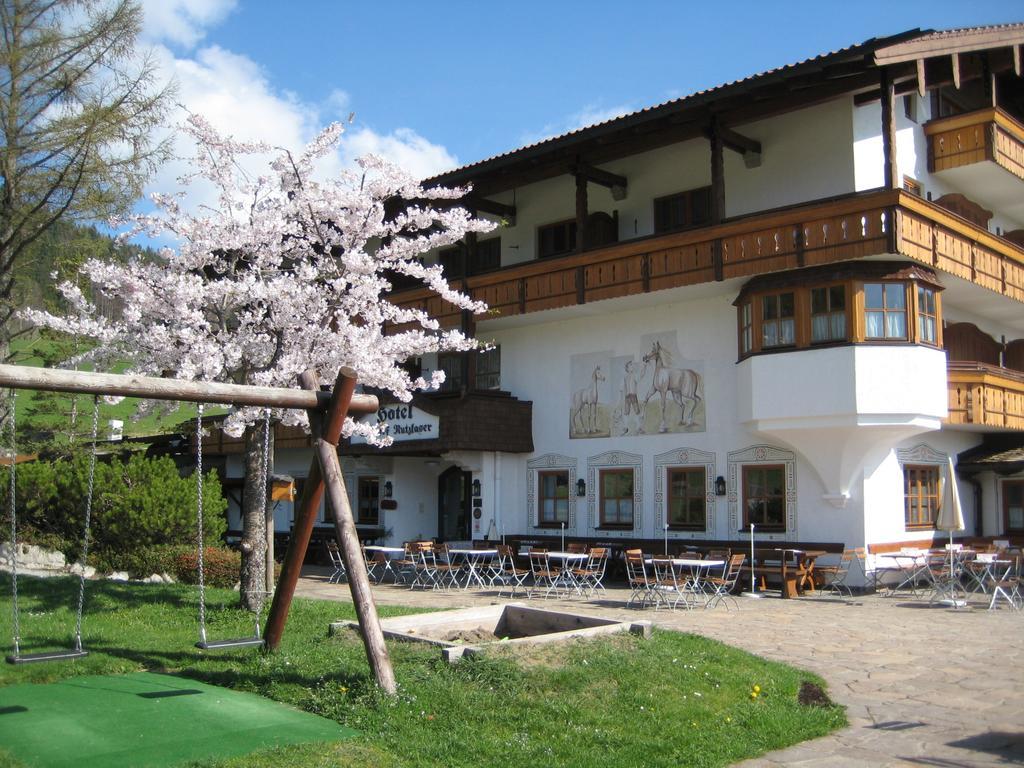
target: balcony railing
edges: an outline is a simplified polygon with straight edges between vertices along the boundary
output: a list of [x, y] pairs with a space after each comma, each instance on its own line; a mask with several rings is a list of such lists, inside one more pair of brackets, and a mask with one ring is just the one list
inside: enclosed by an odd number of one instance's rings
[[969, 113], [931, 121], [924, 126], [928, 141], [929, 172], [939, 172], [982, 162], [993, 162], [1024, 180], [1024, 126], [999, 108], [993, 107]]
[[970, 425], [1017, 430], [1024, 430], [1024, 372], [974, 362], [948, 361], [949, 423], [953, 425]]
[[[736, 218], [720, 225], [633, 240], [572, 255], [518, 264], [455, 282], [455, 286], [488, 303], [493, 315], [506, 317], [673, 288], [861, 258], [878, 254], [900, 254], [976, 283], [1024, 303], [1024, 249], [936, 205], [897, 189], [862, 193]], [[462, 319], [461, 312], [424, 288], [394, 294], [400, 305], [424, 309], [445, 327], [457, 327]]]

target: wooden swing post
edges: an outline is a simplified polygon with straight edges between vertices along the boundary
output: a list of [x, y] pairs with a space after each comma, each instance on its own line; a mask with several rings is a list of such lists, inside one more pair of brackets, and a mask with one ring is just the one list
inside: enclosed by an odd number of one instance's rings
[[[397, 689], [393, 670], [386, 647], [373, 598], [337, 453], [337, 445], [345, 418], [350, 408], [356, 382], [353, 372], [343, 369], [338, 375], [326, 416], [321, 420], [318, 413], [310, 412], [310, 424], [314, 441], [314, 455], [296, 515], [288, 548], [264, 633], [266, 647], [272, 650], [279, 646], [302, 565], [325, 488], [334, 516], [339, 548], [344, 561], [368, 660], [379, 688], [393, 696]], [[311, 371], [300, 375], [300, 382], [305, 389], [317, 387], [317, 378]]]

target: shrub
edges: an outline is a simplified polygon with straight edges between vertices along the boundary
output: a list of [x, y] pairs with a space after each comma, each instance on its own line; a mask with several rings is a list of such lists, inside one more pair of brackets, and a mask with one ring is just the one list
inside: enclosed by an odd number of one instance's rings
[[[210, 586], [232, 588], [238, 583], [241, 565], [241, 557], [239, 552], [224, 547], [206, 546], [204, 550], [204, 582]], [[181, 551], [174, 558], [174, 577], [181, 582], [195, 585], [198, 581], [198, 560], [197, 551]]]
[[[163, 544], [138, 548], [122, 552], [108, 553], [103, 559], [104, 570], [126, 571], [130, 578], [137, 579], [145, 578], [154, 574], [167, 574], [174, 575], [176, 568], [176, 559], [179, 555], [194, 552], [195, 546], [187, 544]], [[99, 561], [92, 563], [99, 568]]]
[[[135, 454], [126, 461], [115, 459], [97, 462], [92, 514], [92, 539], [90, 561], [107, 565], [126, 562], [129, 570], [148, 567], [139, 551], [153, 546], [186, 545], [195, 541], [195, 479], [181, 477], [173, 460], [167, 457], [149, 458]], [[30, 462], [18, 465], [16, 497], [20, 528], [33, 531], [38, 536], [54, 536], [66, 541], [64, 553], [69, 560], [78, 558], [87, 496], [89, 456], [83, 453], [69, 459]], [[218, 542], [226, 529], [225, 511], [227, 506], [216, 473], [204, 474], [204, 540], [209, 543]], [[7, 469], [0, 472], [0, 481], [6, 485]]]

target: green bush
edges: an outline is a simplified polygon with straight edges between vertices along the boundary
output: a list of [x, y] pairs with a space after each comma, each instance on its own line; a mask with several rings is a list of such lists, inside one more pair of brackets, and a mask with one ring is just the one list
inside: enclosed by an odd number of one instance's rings
[[[206, 546], [204, 550], [204, 580], [206, 585], [225, 588], [232, 588], [238, 583], [241, 565], [241, 556], [239, 552], [224, 547]], [[195, 585], [198, 581], [198, 559], [197, 552], [193, 550], [179, 552], [174, 559], [174, 577], [180, 582]]]
[[[97, 462], [92, 512], [92, 539], [89, 562], [104, 566], [127, 563], [128, 570], [149, 568], [142, 551], [152, 547], [194, 544], [196, 535], [196, 494], [194, 478], [182, 478], [173, 460], [167, 457], [152, 458], [136, 455], [124, 461], [118, 459]], [[19, 527], [37, 537], [56, 537], [49, 540], [66, 542], [63, 550], [69, 561], [77, 558], [80, 550], [88, 484], [88, 455], [80, 454], [69, 459], [30, 462], [18, 465], [16, 471], [16, 502]], [[208, 543], [218, 543], [226, 528], [226, 505], [216, 473], [204, 474], [204, 540]], [[0, 481], [6, 489], [8, 469], [0, 470]], [[172, 555], [152, 555], [169, 560]]]
[[126, 571], [131, 579], [141, 579], [156, 574], [167, 574], [174, 575], [176, 568], [176, 559], [180, 554], [195, 551], [195, 546], [191, 544], [163, 544], [149, 546], [116, 553], [107, 553], [101, 562], [97, 559], [92, 564], [98, 568], [101, 563], [107, 571]]

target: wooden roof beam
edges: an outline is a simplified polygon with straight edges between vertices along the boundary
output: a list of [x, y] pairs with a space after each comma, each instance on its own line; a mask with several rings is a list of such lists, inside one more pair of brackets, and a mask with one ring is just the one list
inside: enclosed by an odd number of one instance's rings
[[[880, 88], [876, 88], [865, 92], [854, 95], [854, 102], [855, 106], [862, 106], [872, 102], [878, 100], [883, 96]], [[894, 91], [896, 96], [905, 95], [919, 89], [917, 78], [910, 80], [905, 80], [894, 85]]]
[[610, 189], [614, 200], [625, 199], [627, 191], [628, 181], [627, 177], [612, 173], [603, 169], [598, 168], [585, 162], [575, 162], [571, 169], [571, 173], [577, 177], [606, 187]]

